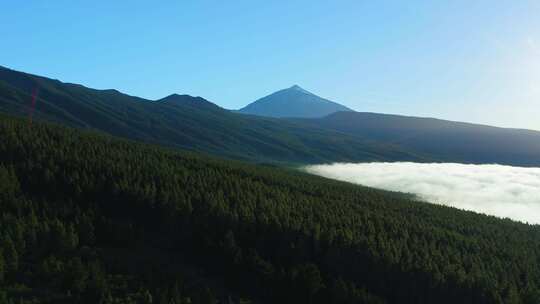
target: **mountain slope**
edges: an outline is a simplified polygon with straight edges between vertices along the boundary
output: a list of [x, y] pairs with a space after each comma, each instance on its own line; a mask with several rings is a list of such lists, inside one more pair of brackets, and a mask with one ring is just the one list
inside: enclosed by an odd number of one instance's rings
[[269, 117], [290, 117], [307, 118], [322, 117], [340, 111], [353, 111], [348, 108], [332, 101], [325, 99], [307, 91], [296, 85], [279, 91], [262, 98], [237, 111], [246, 114], [250, 114]]
[[374, 144], [353, 137], [315, 127], [300, 126], [295, 123], [272, 118], [259, 117], [234, 113], [219, 107], [202, 98], [175, 94], [156, 101], [152, 101], [123, 94], [115, 90], [97, 90], [78, 85], [65, 83], [47, 78], [0, 68], [0, 112], [22, 116], [29, 115], [33, 92], [38, 89], [34, 118], [47, 120], [77, 127], [99, 130], [117, 136], [180, 148], [205, 152], [235, 158], [263, 162], [302, 163], [314, 163], [332, 161], [356, 161], [400, 159], [419, 160], [415, 156], [399, 148], [384, 144]]
[[442, 120], [438, 119], [413, 117], [372, 113], [354, 112], [338, 112], [322, 118], [314, 119], [290, 119], [289, 121], [298, 123], [310, 127], [317, 127], [338, 132], [368, 141], [390, 144], [400, 147], [408, 151], [413, 151], [419, 156], [440, 161], [470, 163], [491, 163], [508, 164], [524, 166], [540, 166], [540, 131], [500, 128], [482, 125]]
[[495, 163], [526, 166], [540, 166], [540, 132], [506, 129], [432, 119], [347, 111], [334, 113], [322, 118], [275, 118], [235, 113], [219, 107], [203, 98], [175, 94], [156, 101], [152, 101], [124, 94], [114, 90], [98, 90], [7, 69], [0, 67], [0, 112], [27, 117], [31, 111], [33, 93], [38, 92], [33, 119], [51, 121], [75, 127], [97, 130], [125, 138], [249, 161], [289, 164], [301, 164], [331, 162], [388, 161], [438, 161], [472, 163]]
[[95, 133], [38, 123], [29, 125], [26, 120], [6, 118], [0, 115], [0, 258], [0, 302], [5, 303], [283, 303], [445, 304], [466, 303], [484, 304], [540, 303], [540, 227], [411, 200], [406, 196], [330, 180], [290, 170], [203, 157], [193, 154], [118, 139]]

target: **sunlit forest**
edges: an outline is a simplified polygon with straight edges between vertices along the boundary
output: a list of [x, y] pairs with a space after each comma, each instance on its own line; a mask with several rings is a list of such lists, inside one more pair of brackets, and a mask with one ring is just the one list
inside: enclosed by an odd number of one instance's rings
[[340, 303], [415, 303], [540, 304], [540, 227], [416, 201], [408, 195], [381, 191], [309, 175], [290, 169], [225, 160], [123, 140], [96, 133], [2, 116], [0, 122], [0, 303], [177, 303]]

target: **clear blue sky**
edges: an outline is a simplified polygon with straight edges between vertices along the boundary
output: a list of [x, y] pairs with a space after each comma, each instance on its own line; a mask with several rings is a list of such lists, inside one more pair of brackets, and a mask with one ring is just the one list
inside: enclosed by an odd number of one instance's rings
[[156, 100], [171, 93], [185, 93], [204, 97], [226, 108], [237, 108], [274, 91], [297, 84], [317, 94], [344, 104], [356, 110], [434, 117], [512, 127], [540, 129], [540, 1], [501, 0], [405, 1], [147, 1], [24, 1], [2, 1], [0, 13], [0, 64], [11, 68], [97, 88], [116, 88], [126, 93]]

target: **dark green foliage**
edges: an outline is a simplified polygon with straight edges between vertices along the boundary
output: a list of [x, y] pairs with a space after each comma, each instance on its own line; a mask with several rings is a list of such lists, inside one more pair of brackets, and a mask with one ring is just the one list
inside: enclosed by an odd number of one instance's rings
[[3, 250], [3, 254], [5, 258], [5, 269], [9, 272], [15, 272], [18, 270], [19, 262], [19, 255], [11, 238], [11, 236], [7, 235], [2, 238], [3, 243], [2, 241], [1, 247]]
[[323, 280], [320, 273], [319, 269], [316, 265], [309, 263], [311, 264], [306, 264], [300, 265], [294, 268], [292, 273], [293, 285], [298, 290], [305, 291], [305, 298], [300, 301], [310, 303], [313, 301], [313, 298], [324, 286]]
[[3, 250], [0, 250], [0, 284], [3, 283], [5, 275], [6, 271], [7, 273], [7, 268], [5, 259], [3, 254]]
[[207, 158], [80, 131], [35, 123], [31, 126], [24, 120], [0, 118], [0, 183], [5, 191], [0, 196], [0, 239], [4, 261], [4, 280], [0, 282], [0, 301], [15, 303], [367, 303], [439, 303], [443, 304], [466, 303], [539, 303], [540, 271], [540, 231], [539, 227], [410, 200], [403, 196], [312, 176], [289, 170]]

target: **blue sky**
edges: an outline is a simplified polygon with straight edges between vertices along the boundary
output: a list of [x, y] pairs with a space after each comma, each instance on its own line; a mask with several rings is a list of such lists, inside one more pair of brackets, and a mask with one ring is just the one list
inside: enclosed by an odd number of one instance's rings
[[356, 110], [433, 117], [511, 127], [540, 129], [540, 1], [482, 1], [419, 1], [254, 1], [25, 1], [3, 1], [0, 13], [0, 65], [11, 68], [97, 88], [116, 88], [126, 93], [156, 100], [172, 93], [184, 93], [204, 97], [226, 108], [238, 108], [274, 91], [296, 84], [321, 96], [337, 101]]

